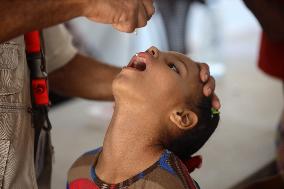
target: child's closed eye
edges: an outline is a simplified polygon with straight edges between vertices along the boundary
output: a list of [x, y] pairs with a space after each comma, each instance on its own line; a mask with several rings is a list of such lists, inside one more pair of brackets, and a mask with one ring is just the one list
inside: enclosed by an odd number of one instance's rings
[[170, 63], [169, 62], [168, 67], [174, 71], [179, 74], [179, 71], [176, 65], [172, 63]]

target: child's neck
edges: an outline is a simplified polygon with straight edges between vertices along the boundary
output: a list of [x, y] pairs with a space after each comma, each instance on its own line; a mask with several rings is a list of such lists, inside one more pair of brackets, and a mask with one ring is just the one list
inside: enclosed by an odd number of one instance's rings
[[141, 114], [140, 108], [131, 109], [127, 108], [120, 108], [116, 107], [112, 119], [105, 136], [102, 152], [96, 164], [96, 173], [100, 179], [108, 183], [112, 183], [113, 184], [121, 182], [141, 172], [156, 162], [162, 154], [164, 150], [160, 142], [160, 137], [157, 129], [161, 123], [153, 112], [143, 110], [143, 112], [150, 112], [146, 114]]

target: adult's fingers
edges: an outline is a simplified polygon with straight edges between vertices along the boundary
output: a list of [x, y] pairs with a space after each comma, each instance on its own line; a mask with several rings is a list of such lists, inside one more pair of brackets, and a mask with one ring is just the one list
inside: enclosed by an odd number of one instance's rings
[[213, 92], [212, 99], [212, 107], [218, 110], [221, 108], [221, 104], [219, 99], [217, 95], [214, 93]]
[[137, 28], [137, 24], [131, 23], [125, 23], [127, 22], [123, 23], [112, 24], [113, 28], [114, 28], [119, 31], [129, 33], [135, 32], [133, 31]]
[[211, 75], [210, 77], [210, 73], [209, 66], [208, 65], [204, 63], [200, 63], [200, 77], [202, 81], [203, 82], [205, 83], [203, 88], [203, 92], [205, 96], [209, 96], [212, 95], [212, 107], [218, 110], [222, 107], [221, 106], [220, 101], [218, 97], [215, 93], [215, 80]]
[[146, 10], [143, 4], [141, 4], [143, 3], [139, 4], [139, 10], [138, 15], [137, 28], [139, 28], [143, 27], [147, 25], [148, 17]]
[[155, 12], [154, 1], [152, 0], [143, 0], [142, 2], [145, 8], [145, 9], [147, 16], [147, 20], [149, 20]]
[[202, 81], [203, 82], [207, 82], [207, 80], [208, 80], [210, 76], [210, 72], [209, 67], [208, 65], [204, 63], [201, 63], [199, 64], [200, 68], [200, 78]]
[[215, 86], [215, 80], [211, 75], [208, 80], [203, 87], [203, 92], [205, 96], [210, 96], [213, 92], [214, 94]]
[[128, 17], [124, 19], [121, 19], [118, 23], [114, 23], [113, 26], [116, 29], [123, 32], [127, 32], [129, 33], [133, 32], [136, 28], [140, 28], [145, 26], [146, 25], [148, 20], [148, 16], [146, 10], [143, 3], [140, 0], [139, 3], [137, 5], [136, 10], [131, 12], [130, 10], [127, 15]]
[[146, 26], [147, 24], [147, 22], [151, 17], [155, 11], [153, 4], [153, 0], [140, 0], [136, 3], [138, 4], [131, 4], [127, 5], [130, 6], [129, 10], [130, 11], [125, 14], [123, 14], [118, 21], [119, 22], [113, 23], [113, 27], [118, 30], [122, 32], [126, 32], [130, 33], [134, 31], [136, 28], [140, 28]]

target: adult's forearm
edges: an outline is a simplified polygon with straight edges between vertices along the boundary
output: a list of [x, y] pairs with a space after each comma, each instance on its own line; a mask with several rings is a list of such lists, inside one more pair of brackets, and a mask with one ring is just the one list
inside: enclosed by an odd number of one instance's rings
[[120, 72], [121, 68], [119, 68], [102, 63], [94, 59], [78, 54], [66, 65], [50, 74], [49, 77], [50, 88], [57, 93], [66, 96], [78, 97], [85, 98], [95, 100], [113, 100], [112, 89], [112, 82], [116, 75]]
[[40, 29], [57, 24], [61, 23], [68, 20], [78, 16], [82, 16], [84, 14], [84, 10], [87, 4], [86, 3], [87, 0], [0, 0], [0, 19], [1, 17], [0, 26], [0, 43], [8, 40], [15, 37], [36, 29]]
[[244, 1], [247, 6], [252, 12], [258, 20], [261, 25], [263, 29], [269, 37], [270, 39], [278, 41], [280, 40], [284, 40], [284, 5], [283, 1], [279, 0], [244, 0]]

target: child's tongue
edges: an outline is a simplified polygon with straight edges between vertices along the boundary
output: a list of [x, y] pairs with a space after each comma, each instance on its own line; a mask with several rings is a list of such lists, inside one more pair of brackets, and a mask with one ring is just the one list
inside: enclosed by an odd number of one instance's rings
[[146, 68], [146, 64], [142, 62], [139, 62], [134, 64], [134, 68], [135, 68], [140, 71], [144, 71]]

